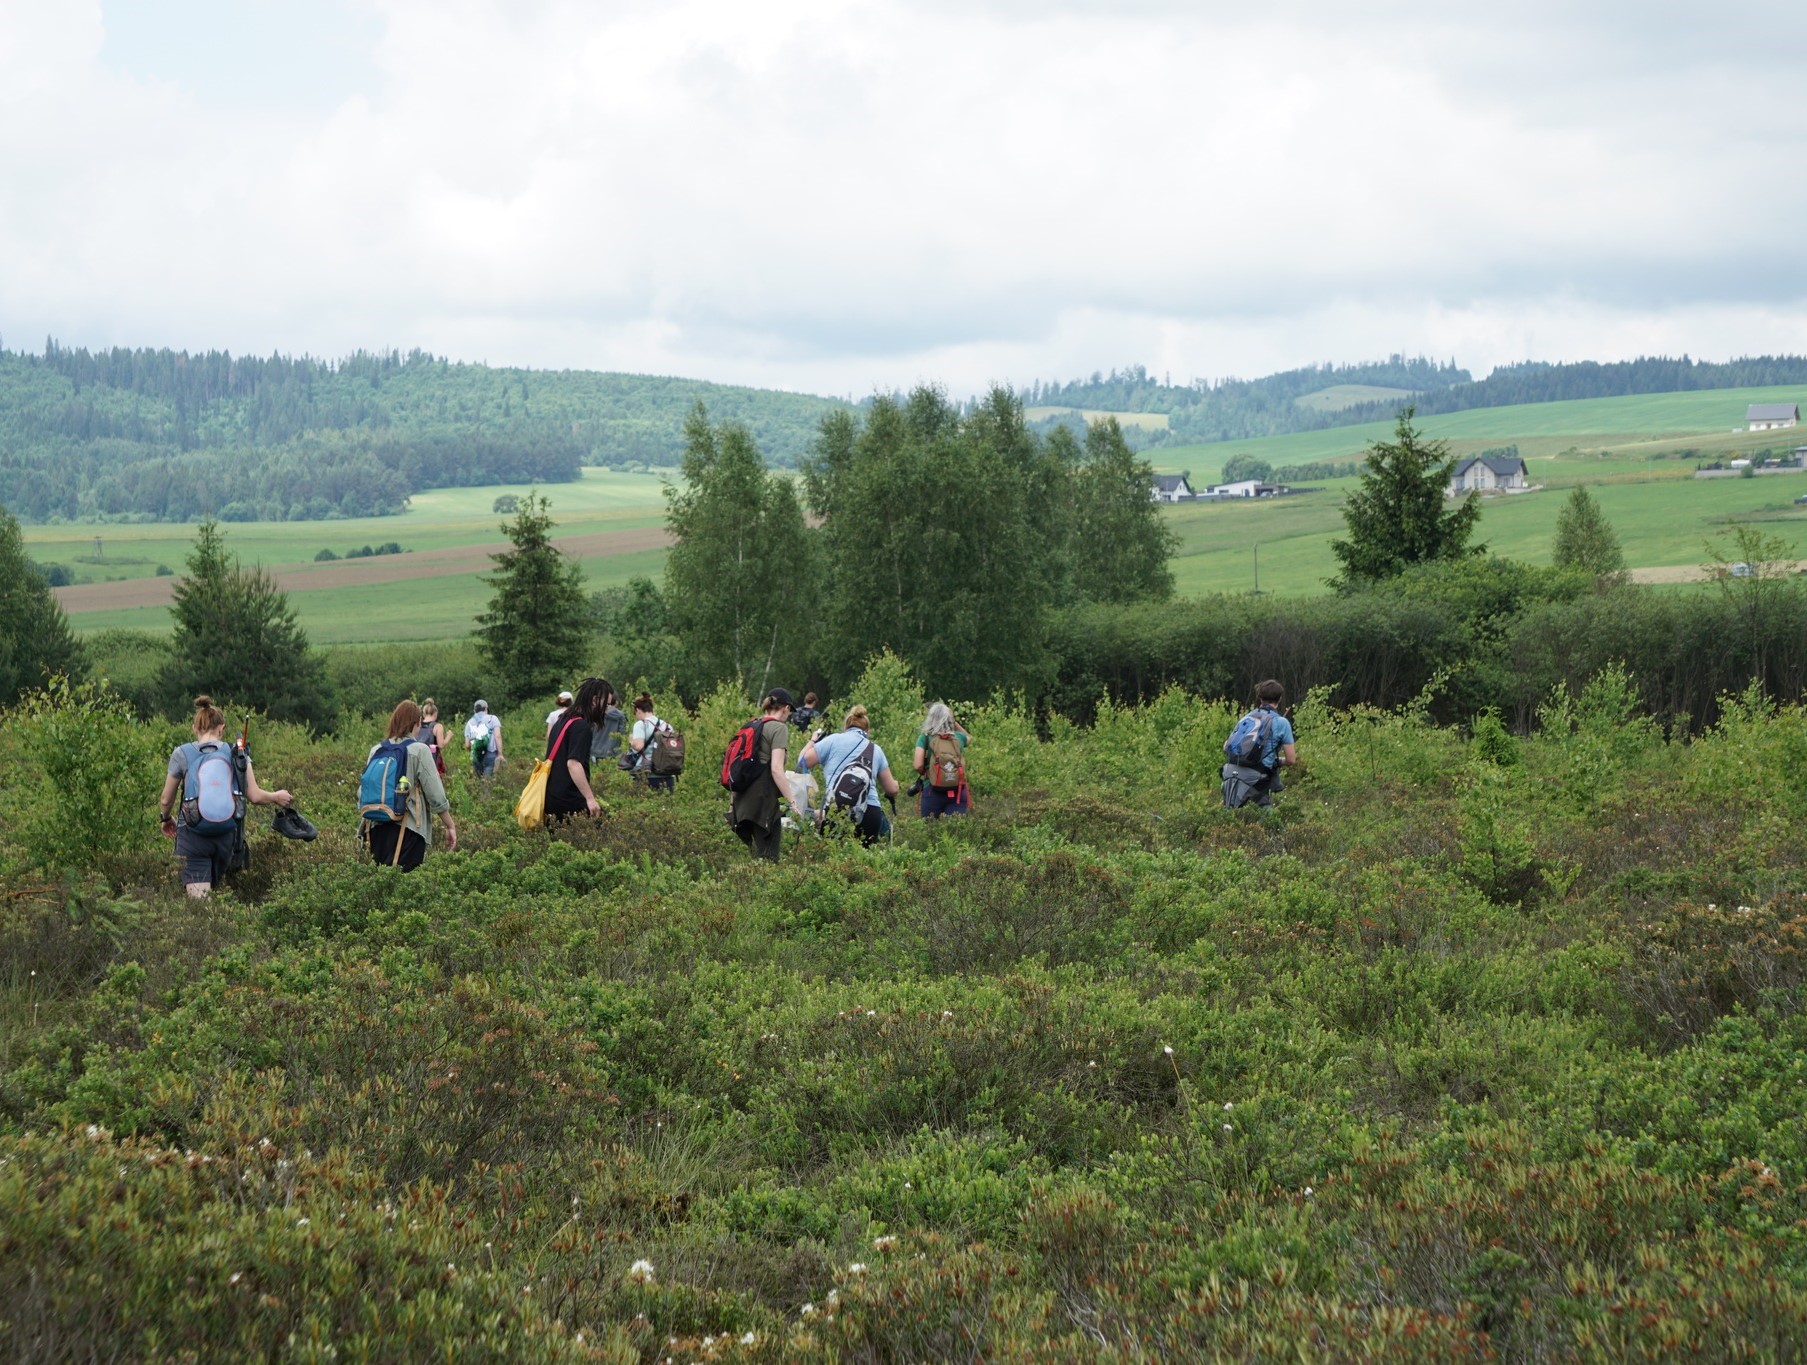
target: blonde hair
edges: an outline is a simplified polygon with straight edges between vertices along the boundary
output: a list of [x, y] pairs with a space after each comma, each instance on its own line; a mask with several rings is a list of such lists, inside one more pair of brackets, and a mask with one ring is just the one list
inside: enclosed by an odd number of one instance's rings
[[386, 739], [393, 740], [413, 737], [420, 727], [422, 711], [421, 707], [411, 699], [404, 699], [395, 708], [389, 721]]
[[195, 712], [193, 724], [196, 735], [223, 728], [225, 721], [224, 713], [209, 695], [203, 694], [194, 698], [193, 704]]
[[870, 728], [868, 712], [864, 706], [857, 704], [848, 710], [843, 721], [843, 728], [850, 728], [855, 727], [868, 732]]
[[439, 709], [435, 700], [430, 697], [423, 700], [420, 704], [420, 708], [423, 721], [436, 721], [439, 714]]

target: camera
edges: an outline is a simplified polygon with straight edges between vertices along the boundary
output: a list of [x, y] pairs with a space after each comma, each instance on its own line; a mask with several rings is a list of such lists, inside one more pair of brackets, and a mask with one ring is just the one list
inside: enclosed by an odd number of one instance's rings
[[922, 777], [918, 777], [909, 787], [905, 789], [905, 795], [913, 797], [919, 795], [923, 788], [924, 784]]

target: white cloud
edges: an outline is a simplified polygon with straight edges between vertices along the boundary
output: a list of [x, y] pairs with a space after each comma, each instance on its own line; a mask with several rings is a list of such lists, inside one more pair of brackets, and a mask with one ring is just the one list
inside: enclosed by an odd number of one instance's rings
[[1807, 38], [1807, 18], [1777, 16], [1758, 52], [1724, 9], [1707, 19], [1671, 0], [1619, 13], [1540, 0], [1509, 12], [1472, 6], [1295, 6], [1246, 20], [1228, 6], [793, 0], [772, 5], [371, 0], [360, 78], [326, 108], [162, 81], [103, 60], [105, 21], [95, 5], [14, 5], [29, 25], [0, 25], [0, 333], [15, 347], [50, 331], [66, 341], [345, 352], [359, 346], [417, 345], [471, 360], [672, 372], [843, 393], [940, 378], [955, 390], [1136, 362], [1186, 378], [1421, 350], [1481, 369], [1506, 358], [1807, 350], [1799, 165], [1807, 118], [1788, 68], [1765, 57]]

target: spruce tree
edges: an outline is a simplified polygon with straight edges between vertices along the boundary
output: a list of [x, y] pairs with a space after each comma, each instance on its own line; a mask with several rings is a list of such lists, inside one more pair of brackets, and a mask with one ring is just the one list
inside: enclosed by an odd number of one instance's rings
[[1445, 495], [1454, 466], [1446, 441], [1428, 440], [1411, 424], [1415, 409], [1407, 407], [1398, 414], [1395, 441], [1377, 441], [1369, 448], [1358, 489], [1350, 495], [1343, 511], [1348, 537], [1331, 546], [1343, 568], [1340, 586], [1353, 587], [1397, 576], [1410, 565], [1480, 553], [1485, 547], [1467, 545], [1481, 511], [1477, 500], [1472, 494], [1449, 509]]
[[498, 571], [484, 580], [495, 590], [487, 610], [477, 617], [479, 652], [499, 676], [504, 694], [514, 700], [574, 685], [574, 676], [588, 659], [592, 626], [582, 567], [553, 545], [549, 500], [535, 491], [520, 500], [515, 516], [501, 527], [514, 548], [491, 557]]
[[26, 690], [41, 686], [54, 674], [79, 676], [83, 669], [83, 652], [71, 631], [65, 613], [55, 599], [46, 577], [26, 555], [18, 522], [7, 512], [0, 508], [0, 707], [10, 706]]
[[1616, 575], [1624, 569], [1624, 557], [1619, 541], [1599, 506], [1592, 498], [1585, 485], [1578, 485], [1558, 513], [1553, 548], [1553, 562], [1558, 567], [1580, 569], [1596, 575]]
[[[168, 662], [160, 674], [160, 692], [170, 713], [183, 714], [196, 694], [207, 693], [224, 702], [257, 710], [275, 719], [322, 727], [334, 720], [333, 690], [323, 660], [313, 652], [284, 592], [260, 565], [245, 569], [227, 549], [219, 524], [210, 520], [200, 525], [171, 609], [175, 624]], [[372, 699], [371, 705], [388, 706], [387, 699]]]

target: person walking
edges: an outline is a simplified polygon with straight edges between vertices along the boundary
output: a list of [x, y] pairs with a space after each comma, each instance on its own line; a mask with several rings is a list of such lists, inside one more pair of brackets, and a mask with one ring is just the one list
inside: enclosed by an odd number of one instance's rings
[[818, 695], [813, 691], [807, 691], [801, 706], [795, 709], [789, 721], [790, 726], [802, 736], [813, 738], [812, 731], [821, 715]]
[[549, 736], [546, 756], [552, 766], [546, 782], [545, 816], [548, 823], [559, 822], [578, 814], [600, 815], [600, 806], [590, 782], [593, 729], [604, 721], [610, 689], [604, 679], [585, 679]]
[[546, 720], [546, 739], [551, 740], [553, 728], [564, 715], [574, 699], [573, 693], [568, 690], [561, 690], [557, 693], [555, 706], [548, 714]]
[[661, 731], [671, 728], [656, 715], [653, 700], [649, 694], [643, 692], [633, 703], [635, 720], [628, 737], [628, 746], [637, 759], [631, 771], [636, 780], [644, 780], [649, 790], [669, 794], [675, 789], [676, 775], [655, 773], [652, 765], [654, 741]]
[[920, 815], [925, 819], [967, 814], [970, 808], [970, 791], [967, 784], [964, 754], [970, 737], [955, 721], [950, 709], [945, 703], [937, 702], [928, 707], [921, 732], [917, 735], [911, 762], [920, 779], [916, 786], [920, 791]]
[[473, 713], [464, 727], [464, 740], [472, 755], [473, 775], [479, 778], [491, 777], [503, 759], [501, 722], [489, 709], [487, 701], [479, 699], [473, 703]]
[[618, 762], [622, 757], [628, 726], [619, 694], [605, 678], [602, 682], [606, 695], [604, 718], [600, 725], [592, 727], [592, 768], [598, 762]]
[[420, 703], [421, 724], [417, 733], [418, 740], [428, 746], [432, 756], [436, 772], [443, 778], [447, 771], [442, 753], [449, 739], [439, 719], [439, 710], [434, 699], [429, 696]]
[[1274, 794], [1284, 789], [1279, 770], [1299, 764], [1295, 734], [1290, 720], [1279, 711], [1285, 695], [1282, 683], [1270, 678], [1258, 684], [1255, 691], [1256, 706], [1241, 719], [1224, 745], [1226, 761], [1221, 770], [1224, 805], [1233, 809], [1252, 803], [1264, 809], [1272, 809]]
[[821, 767], [826, 791], [825, 826], [834, 824], [838, 813], [844, 813], [865, 846], [871, 847], [891, 831], [880, 801], [881, 790], [894, 809], [900, 788], [883, 751], [870, 737], [870, 720], [864, 705], [855, 705], [845, 714], [842, 732], [813, 740], [806, 744], [799, 758], [799, 770], [806, 773], [813, 767]]
[[745, 790], [734, 794], [728, 818], [738, 837], [759, 858], [777, 862], [781, 856], [783, 827], [780, 800], [788, 794], [785, 774], [786, 754], [789, 744], [789, 718], [793, 710], [793, 697], [782, 686], [767, 693], [763, 700], [758, 736], [754, 749], [754, 759], [760, 774]]
[[209, 695], [194, 698], [193, 741], [177, 746], [169, 758], [159, 804], [162, 832], [174, 838], [187, 896], [204, 899], [235, 865], [247, 804], [290, 807], [294, 797], [285, 789], [265, 790], [258, 784], [248, 751], [224, 741], [225, 715]]
[[420, 866], [432, 841], [432, 816], [438, 816], [444, 828], [446, 852], [457, 848], [457, 829], [430, 744], [422, 735], [430, 730], [423, 720], [425, 707], [404, 699], [392, 712], [384, 742], [373, 746], [367, 756], [366, 768], [388, 744], [406, 743], [405, 758], [398, 782], [406, 794], [401, 803], [401, 819], [365, 824], [370, 854], [375, 863], [411, 871]]

